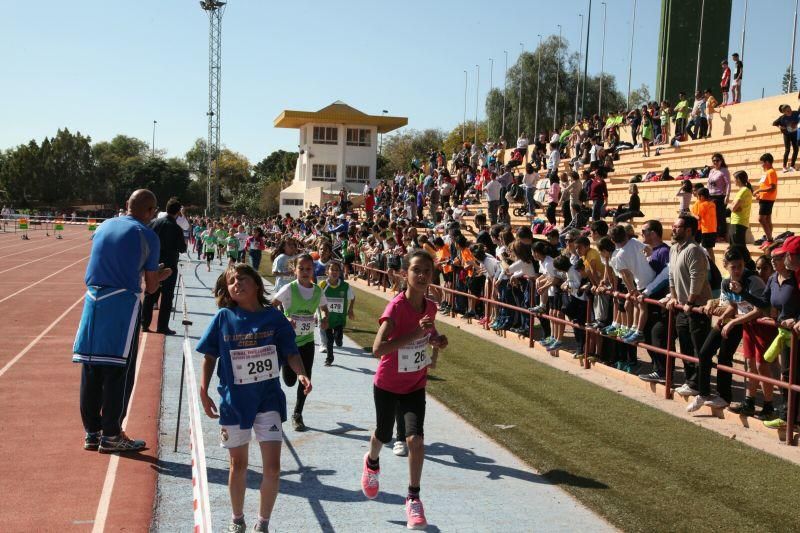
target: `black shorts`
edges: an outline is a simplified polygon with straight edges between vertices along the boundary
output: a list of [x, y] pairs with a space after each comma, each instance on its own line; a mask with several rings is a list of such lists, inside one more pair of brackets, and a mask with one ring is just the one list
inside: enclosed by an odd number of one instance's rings
[[467, 284], [469, 293], [476, 296], [481, 296], [485, 287], [486, 276], [482, 276], [467, 277]]
[[721, 92], [729, 92], [730, 86], [728, 85], [723, 85], [725, 86], [721, 86]]
[[426, 394], [424, 388], [405, 394], [396, 394], [373, 386], [373, 392], [376, 411], [376, 422], [375, 437], [384, 444], [391, 442], [396, 415], [402, 416], [405, 423], [405, 436], [417, 435], [421, 437], [424, 436], [424, 422], [426, 406]]
[[774, 201], [766, 200], [759, 200], [759, 215], [763, 216], [767, 216], [772, 214], [774, 203]]
[[707, 249], [714, 249], [717, 237], [717, 233], [701, 233], [701, 246]]
[[207, 261], [213, 261], [213, 260], [215, 256], [215, 252], [211, 251], [213, 252], [205, 252], [204, 256]]

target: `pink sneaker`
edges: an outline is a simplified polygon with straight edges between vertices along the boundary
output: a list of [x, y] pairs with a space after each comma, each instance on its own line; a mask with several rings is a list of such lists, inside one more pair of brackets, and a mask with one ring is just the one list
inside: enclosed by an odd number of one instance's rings
[[379, 476], [380, 470], [372, 470], [367, 464], [368, 453], [366, 453], [363, 461], [364, 463], [361, 484], [362, 491], [368, 499], [373, 499], [378, 495], [379, 489]]
[[406, 498], [407, 529], [414, 530], [423, 530], [427, 528], [427, 523], [424, 511], [423, 505], [420, 499], [414, 499]]

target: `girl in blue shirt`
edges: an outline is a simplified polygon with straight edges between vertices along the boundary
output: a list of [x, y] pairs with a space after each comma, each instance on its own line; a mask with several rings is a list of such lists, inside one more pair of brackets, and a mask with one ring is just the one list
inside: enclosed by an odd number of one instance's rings
[[[229, 485], [232, 509], [232, 522], [227, 531], [246, 532], [243, 512], [248, 462], [248, 447], [254, 431], [261, 449], [264, 479], [261, 485], [260, 513], [254, 531], [266, 531], [278, 491], [279, 484], [282, 423], [287, 419], [286, 399], [279, 382], [280, 367], [288, 364], [297, 375], [306, 395], [313, 390], [296, 346], [294, 329], [282, 313], [268, 304], [262, 278], [249, 265], [235, 264], [219, 277], [214, 291], [219, 309], [198, 344], [197, 351], [204, 354], [200, 396], [206, 414], [211, 418], [220, 418], [220, 445], [230, 451]], [[208, 389], [215, 366], [219, 380], [218, 391], [221, 397], [219, 408], [209, 396]]]

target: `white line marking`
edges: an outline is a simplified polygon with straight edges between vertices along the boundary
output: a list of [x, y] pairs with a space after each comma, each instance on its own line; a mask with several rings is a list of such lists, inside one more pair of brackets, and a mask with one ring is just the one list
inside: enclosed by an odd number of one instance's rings
[[85, 244], [80, 244], [80, 245], [72, 247], [50, 255], [39, 258], [7, 269], [0, 272], [2, 274], [22, 267], [45, 259], [65, 252], [79, 247], [81, 246], [85, 246]]
[[[4, 258], [6, 258], [25, 253], [39, 249], [47, 247], [52, 247], [52, 243], [49, 243], [44, 245], [35, 247], [33, 248], [24, 249], [18, 252], [11, 253], [7, 255], [4, 255]], [[21, 247], [24, 248], [25, 244]]]
[[[102, 533], [104, 530], [116, 476], [120, 455], [112, 453], [109, 463], [94, 521], [92, 533]], [[136, 364], [136, 372], [135, 376], [139, 378], [139, 372], [148, 335], [148, 333], [143, 333]], [[122, 429], [124, 431], [131, 414], [135, 392], [136, 392], [137, 381], [135, 378], [128, 405], [128, 412], [125, 421], [123, 422]]]
[[49, 275], [11, 294], [0, 300], [0, 304], [16, 295], [21, 293], [39, 284], [48, 279], [81, 262], [90, 257], [91, 256], [86, 256]]
[[82, 296], [57, 318], [11, 360], [0, 369], [0, 377], [2, 377], [8, 370], [10, 368], [29, 351], [51, 330], [73, 309], [81, 302], [84, 300], [84, 295], [80, 295]]

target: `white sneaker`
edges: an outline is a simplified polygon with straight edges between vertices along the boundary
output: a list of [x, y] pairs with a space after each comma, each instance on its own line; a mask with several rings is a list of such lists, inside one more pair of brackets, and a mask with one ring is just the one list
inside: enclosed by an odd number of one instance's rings
[[404, 457], [408, 455], [408, 448], [406, 443], [402, 441], [396, 441], [393, 446], [393, 453], [397, 456]]
[[728, 406], [728, 402], [719, 396], [715, 395], [710, 397], [705, 400], [704, 405], [712, 408], [713, 409], [723, 409]]
[[684, 397], [695, 396], [699, 395], [698, 391], [692, 388], [688, 384], [684, 384], [675, 390], [676, 393]]
[[321, 353], [323, 353], [327, 354], [327, 346], [322, 346], [320, 350]]
[[686, 408], [686, 411], [690, 413], [694, 412], [698, 410], [705, 405], [705, 402], [711, 400], [711, 396], [706, 396], [696, 395]]

